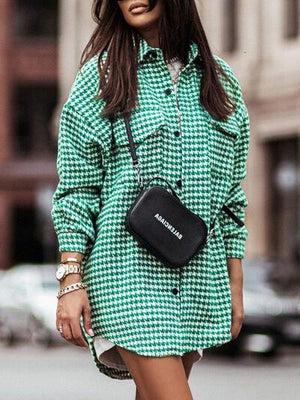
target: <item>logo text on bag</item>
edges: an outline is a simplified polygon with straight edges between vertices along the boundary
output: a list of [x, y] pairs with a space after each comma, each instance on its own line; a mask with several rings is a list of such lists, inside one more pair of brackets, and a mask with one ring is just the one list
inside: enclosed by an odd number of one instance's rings
[[163, 218], [160, 214], [156, 213], [154, 216], [158, 221], [162, 223], [165, 227], [179, 239], [181, 240], [183, 237], [183, 235], [174, 228], [168, 221]]

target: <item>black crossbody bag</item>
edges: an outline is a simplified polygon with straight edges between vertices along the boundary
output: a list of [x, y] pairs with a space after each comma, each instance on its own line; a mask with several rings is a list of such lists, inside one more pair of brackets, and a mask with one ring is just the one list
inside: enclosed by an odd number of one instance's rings
[[[166, 266], [172, 268], [179, 268], [184, 266], [194, 257], [195, 257], [206, 244], [213, 233], [216, 217], [214, 218], [209, 230], [204, 220], [199, 216], [188, 209], [181, 201], [169, 182], [164, 177], [158, 176], [151, 177], [144, 185], [141, 176], [128, 114], [127, 113], [124, 117], [133, 165], [136, 171], [139, 185], [141, 190], [137, 197], [127, 212], [125, 220], [125, 228], [130, 232], [140, 245], [146, 249]], [[244, 225], [243, 221], [236, 216], [225, 204], [222, 208], [240, 227]], [[155, 185], [149, 188], [147, 187], [155, 179], [159, 179], [164, 181], [169, 187], [170, 191], [159, 185]]]

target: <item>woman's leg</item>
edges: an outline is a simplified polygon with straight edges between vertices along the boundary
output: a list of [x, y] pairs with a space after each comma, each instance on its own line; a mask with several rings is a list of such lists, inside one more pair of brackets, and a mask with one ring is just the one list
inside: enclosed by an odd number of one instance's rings
[[116, 346], [135, 382], [139, 396], [138, 400], [193, 400], [191, 392], [188, 383], [184, 367], [180, 356], [153, 357], [143, 356], [119, 346]]
[[[193, 352], [188, 352], [181, 356], [187, 379], [189, 379], [189, 376], [193, 366], [194, 362], [198, 360], [199, 359], [199, 355], [198, 351], [191, 351]], [[136, 386], [136, 393], [135, 400], [143, 400]]]
[[136, 391], [135, 400], [143, 400], [143, 399], [138, 391], [137, 387], [136, 386]]
[[191, 351], [193, 352], [189, 352], [185, 353], [181, 356], [187, 379], [188, 379], [192, 368], [195, 361], [196, 362], [199, 358], [200, 356], [198, 351]]

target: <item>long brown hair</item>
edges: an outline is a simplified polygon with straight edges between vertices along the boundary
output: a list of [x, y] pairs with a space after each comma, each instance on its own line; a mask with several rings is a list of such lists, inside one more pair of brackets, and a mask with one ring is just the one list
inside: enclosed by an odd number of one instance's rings
[[[95, 55], [99, 54], [98, 62], [99, 80], [99, 91], [96, 98], [105, 100], [105, 106], [102, 112], [103, 117], [113, 117], [117, 113], [124, 113], [131, 112], [136, 107], [137, 95], [137, 75], [139, 42], [140, 34], [125, 21], [117, 1], [107, 0], [94, 0], [92, 11], [92, 16], [97, 25], [89, 41], [83, 51], [80, 62], [80, 67]], [[217, 62], [213, 56], [202, 24], [194, 0], [161, 0], [164, 10], [159, 22], [159, 46], [162, 50], [165, 58], [179, 56], [183, 63], [186, 63], [190, 44], [192, 39], [198, 46], [201, 57], [197, 59], [199, 67], [203, 68], [203, 77], [201, 84], [199, 100], [208, 112], [216, 119], [224, 121], [235, 109], [234, 102], [229, 96], [221, 82], [220, 75], [232, 83], [226, 73]], [[158, 0], [149, 0], [149, 11], [154, 8]], [[101, 55], [107, 50], [106, 62], [102, 63]]]

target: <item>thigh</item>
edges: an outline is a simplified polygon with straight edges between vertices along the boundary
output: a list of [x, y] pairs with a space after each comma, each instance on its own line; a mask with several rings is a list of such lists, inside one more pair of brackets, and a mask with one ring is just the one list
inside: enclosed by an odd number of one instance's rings
[[187, 379], [188, 379], [194, 363], [195, 362], [199, 359], [200, 356], [198, 351], [191, 351], [193, 352], [188, 352], [183, 354], [181, 357]]
[[142, 400], [193, 400], [191, 392], [187, 380], [181, 357], [179, 356], [153, 357], [143, 356], [119, 346], [116, 346], [135, 382], [139, 395]]

